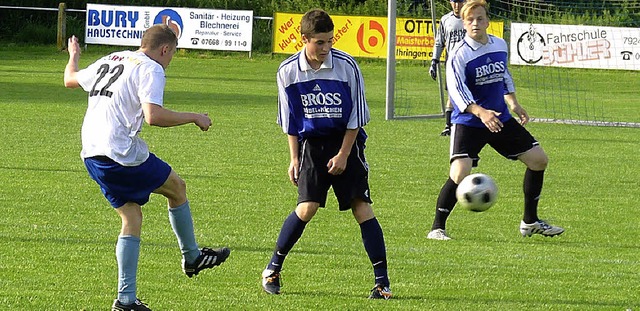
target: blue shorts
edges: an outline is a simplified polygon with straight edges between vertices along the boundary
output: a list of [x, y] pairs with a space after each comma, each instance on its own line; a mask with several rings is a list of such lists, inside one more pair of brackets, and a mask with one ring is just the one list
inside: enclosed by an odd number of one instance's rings
[[90, 176], [96, 181], [105, 197], [115, 209], [120, 207], [128, 202], [132, 202], [143, 205], [149, 201], [150, 194], [165, 183], [172, 169], [167, 163], [156, 157], [153, 153], [149, 153], [148, 159], [143, 163], [138, 166], [123, 166], [112, 160], [106, 157], [92, 157], [84, 159], [85, 166]]

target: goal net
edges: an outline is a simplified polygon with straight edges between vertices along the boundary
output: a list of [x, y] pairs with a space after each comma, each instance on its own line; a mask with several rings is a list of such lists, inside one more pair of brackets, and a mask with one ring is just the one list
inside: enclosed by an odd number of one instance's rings
[[[503, 21], [504, 33], [499, 34], [510, 46], [510, 70], [515, 82], [518, 98], [534, 121], [607, 126], [640, 127], [640, 101], [637, 97], [637, 75], [640, 68], [640, 18], [637, 14], [640, 9], [640, 0], [578, 1], [526, 0], [491, 0], [490, 7], [492, 22]], [[395, 59], [393, 65], [395, 77], [393, 102], [387, 108], [389, 118], [426, 117], [441, 117], [443, 113], [443, 103], [446, 98], [444, 75], [438, 75], [437, 81], [433, 81], [428, 73], [433, 44], [424, 47], [426, 59]], [[451, 11], [449, 1], [429, 0], [430, 7], [411, 11], [399, 4], [397, 14], [406, 14], [418, 19], [437, 19]], [[435, 28], [425, 29], [427, 37], [434, 38]], [[444, 72], [444, 65], [440, 64], [440, 72]]]

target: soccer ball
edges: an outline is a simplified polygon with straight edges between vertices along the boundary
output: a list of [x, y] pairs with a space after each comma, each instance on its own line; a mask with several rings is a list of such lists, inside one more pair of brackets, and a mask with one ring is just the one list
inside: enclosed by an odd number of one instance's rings
[[481, 212], [485, 211], [495, 204], [497, 199], [498, 189], [493, 179], [486, 174], [476, 173], [477, 174], [472, 174], [465, 177], [458, 186], [456, 193], [457, 200], [465, 209], [476, 212]]

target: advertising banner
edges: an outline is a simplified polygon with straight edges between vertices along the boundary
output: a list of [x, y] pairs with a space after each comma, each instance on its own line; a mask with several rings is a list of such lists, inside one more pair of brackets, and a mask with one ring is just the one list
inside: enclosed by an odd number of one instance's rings
[[510, 63], [518, 65], [532, 65], [577, 68], [618, 69], [633, 70], [640, 70], [640, 28], [603, 27], [599, 26], [536, 24], [511, 23]]
[[[334, 23], [334, 47], [350, 54], [355, 57], [386, 58], [388, 41], [388, 17], [382, 17], [346, 16], [332, 15], [332, 19]], [[433, 54], [433, 47], [435, 42], [433, 30], [433, 23], [430, 19], [396, 18], [396, 50], [395, 55], [397, 59], [407, 59], [430, 60]], [[276, 13], [274, 18], [273, 53], [294, 54], [303, 48], [300, 32], [300, 20], [303, 14]], [[488, 32], [499, 37], [503, 37], [503, 21], [491, 22]]]
[[242, 11], [178, 8], [128, 6], [91, 4], [87, 4], [85, 43], [128, 46], [140, 46], [143, 31], [155, 24], [165, 24], [172, 28], [178, 37], [178, 48], [239, 51], [251, 51], [253, 18], [253, 11]]

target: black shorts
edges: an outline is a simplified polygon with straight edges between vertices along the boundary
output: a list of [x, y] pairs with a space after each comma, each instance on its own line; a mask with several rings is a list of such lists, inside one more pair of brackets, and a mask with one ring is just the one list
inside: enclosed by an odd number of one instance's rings
[[485, 127], [481, 128], [471, 127], [460, 124], [453, 124], [450, 145], [450, 162], [459, 158], [471, 158], [473, 161], [473, 167], [477, 166], [480, 159], [479, 154], [485, 145], [488, 144], [501, 155], [508, 159], [515, 160], [522, 154], [539, 144], [537, 140], [520, 124], [513, 118], [503, 124], [504, 126], [500, 132], [494, 133]]
[[358, 198], [368, 203], [372, 203], [368, 181], [368, 166], [364, 154], [364, 143], [358, 141], [354, 142], [352, 149], [347, 161], [347, 165], [344, 172], [339, 175], [332, 175], [328, 173], [327, 162], [337, 154], [342, 144], [343, 136], [338, 137], [331, 137], [309, 138], [302, 141], [300, 145], [300, 171], [298, 181], [298, 204], [304, 202], [318, 202], [321, 207], [325, 206], [329, 188], [332, 187], [341, 211], [350, 210], [353, 199]]

